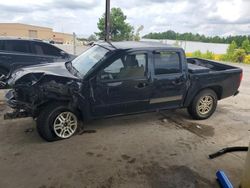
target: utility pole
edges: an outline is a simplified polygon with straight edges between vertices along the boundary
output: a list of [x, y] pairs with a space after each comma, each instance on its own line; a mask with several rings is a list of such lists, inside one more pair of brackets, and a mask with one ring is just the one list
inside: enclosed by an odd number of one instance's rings
[[108, 42], [110, 41], [110, 0], [106, 0], [106, 5], [105, 20], [105, 41]]
[[73, 54], [76, 55], [76, 35], [74, 31], [73, 34]]

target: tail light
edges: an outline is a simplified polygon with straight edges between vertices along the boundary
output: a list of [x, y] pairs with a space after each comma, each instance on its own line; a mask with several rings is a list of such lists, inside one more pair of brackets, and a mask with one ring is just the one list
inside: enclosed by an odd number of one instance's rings
[[243, 78], [243, 72], [240, 73], [240, 77], [239, 86]]

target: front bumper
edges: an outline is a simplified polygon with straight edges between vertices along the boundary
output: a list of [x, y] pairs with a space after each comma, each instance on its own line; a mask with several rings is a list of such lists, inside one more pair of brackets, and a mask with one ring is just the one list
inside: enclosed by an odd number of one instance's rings
[[7, 87], [6, 78], [7, 77], [2, 75], [0, 78], [0, 89], [6, 89]]
[[5, 114], [4, 115], [4, 119], [12, 119], [19, 118], [28, 117], [32, 116], [32, 111], [33, 111], [30, 104], [16, 100], [15, 97], [15, 92], [14, 90], [10, 90], [6, 93], [5, 97], [7, 105], [11, 107], [13, 110], [13, 112], [9, 112]]
[[17, 106], [17, 105], [15, 101], [16, 101], [14, 95], [14, 91], [13, 90], [9, 90], [5, 95], [5, 98], [6, 102], [8, 105], [9, 106], [12, 108], [16, 108]]
[[29, 106], [27, 104], [22, 102], [15, 99], [16, 98], [15, 96], [15, 92], [14, 90], [10, 90], [6, 93], [5, 98], [8, 105], [9, 106], [14, 109], [16, 109], [25, 107]]

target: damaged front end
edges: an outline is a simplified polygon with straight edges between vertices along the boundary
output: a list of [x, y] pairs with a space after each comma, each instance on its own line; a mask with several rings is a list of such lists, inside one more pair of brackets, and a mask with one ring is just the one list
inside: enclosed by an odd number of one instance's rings
[[15, 92], [14, 90], [10, 90], [10, 92], [9, 90], [5, 96], [6, 101], [9, 107], [11, 107], [13, 110], [13, 112], [8, 112], [5, 114], [4, 115], [4, 119], [10, 119], [21, 118], [28, 117], [30, 116], [28, 112], [31, 111], [32, 106], [27, 103], [19, 101], [16, 100], [15, 96]]
[[12, 88], [5, 96], [7, 104], [13, 109], [13, 112], [4, 114], [4, 119], [10, 119], [27, 117], [31, 117], [36, 118], [45, 105], [55, 101], [67, 101], [71, 106], [77, 105], [77, 98], [80, 94], [80, 88], [81, 84], [80, 80], [75, 77], [74, 79], [68, 77], [51, 75], [44, 73], [31, 73], [33, 72], [23, 75], [19, 78], [18, 73], [11, 78], [8, 83]]

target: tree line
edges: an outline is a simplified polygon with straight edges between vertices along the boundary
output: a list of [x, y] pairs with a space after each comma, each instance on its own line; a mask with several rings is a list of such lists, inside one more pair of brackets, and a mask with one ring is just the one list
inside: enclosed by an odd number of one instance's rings
[[180, 33], [170, 30], [163, 32], [158, 32], [152, 33], [152, 32], [143, 36], [143, 38], [150, 39], [163, 39], [178, 40], [191, 41], [195, 41], [211, 43], [226, 43], [230, 44], [234, 40], [239, 47], [245, 39], [248, 38], [249, 41], [250, 39], [250, 35], [245, 35], [229, 36], [225, 37], [215, 36], [207, 36], [199, 34], [194, 34], [189, 32], [187, 33]]

